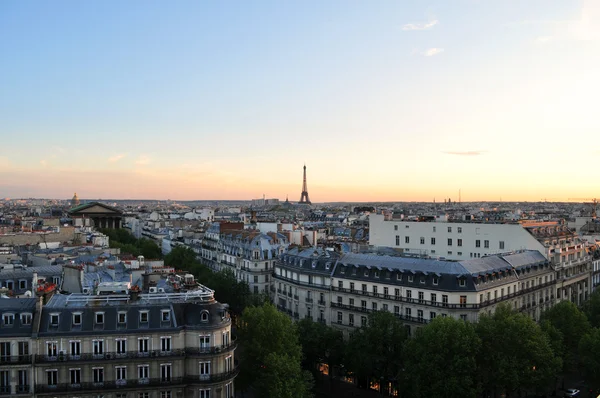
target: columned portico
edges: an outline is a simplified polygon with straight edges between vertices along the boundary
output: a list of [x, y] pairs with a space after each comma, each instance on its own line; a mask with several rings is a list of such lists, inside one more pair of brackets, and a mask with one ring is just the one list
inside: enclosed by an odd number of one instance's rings
[[97, 228], [108, 229], [116, 229], [121, 228], [122, 212], [118, 209], [98, 202], [94, 202], [79, 206], [70, 210], [69, 213], [74, 220], [81, 219], [81, 221], [75, 224], [87, 225], [91, 225]]

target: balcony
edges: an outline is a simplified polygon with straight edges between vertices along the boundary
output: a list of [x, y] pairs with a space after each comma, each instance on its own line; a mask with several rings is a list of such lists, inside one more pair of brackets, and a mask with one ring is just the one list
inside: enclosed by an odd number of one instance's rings
[[325, 304], [327, 303], [323, 300], [319, 300], [318, 303], [318, 305], [323, 306], [327, 305]]
[[279, 275], [275, 274], [273, 274], [273, 278], [279, 280], [288, 282], [296, 285], [303, 286], [320, 289], [327, 290], [331, 289], [329, 284], [318, 284], [296, 280]]
[[0, 366], [4, 365], [15, 364], [27, 364], [31, 363], [32, 357], [31, 355], [20, 355], [16, 356], [1, 356], [0, 359]]
[[0, 386], [0, 395], [10, 395], [12, 394], [11, 387], [10, 385], [6, 386], [2, 385], [4, 386]]
[[159, 378], [120, 380], [107, 381], [100, 383], [82, 383], [76, 384], [64, 383], [53, 385], [41, 384], [37, 384], [35, 388], [36, 393], [50, 393], [50, 394], [87, 391], [102, 391], [118, 389], [119, 390], [123, 390], [127, 389], [138, 390], [141, 388], [175, 386], [184, 384], [185, 380], [183, 377], [164, 379]]
[[16, 388], [16, 393], [19, 394], [25, 394], [30, 393], [30, 386], [28, 385], [17, 385]]
[[299, 300], [299, 296], [298, 295], [294, 295], [294, 300], [298, 301]]
[[326, 320], [323, 318], [318, 318], [317, 321], [322, 324], [326, 324]]
[[192, 376], [188, 376], [184, 378], [184, 384], [210, 384], [227, 381], [234, 378], [238, 375], [239, 371], [239, 367], [235, 367], [234, 369], [228, 372], [221, 373], [215, 374], [204, 375]]
[[287, 294], [287, 296], [291, 298], [292, 297], [292, 293], [290, 290]]
[[306, 303], [313, 303], [313, 299], [311, 298], [307, 298], [309, 297], [305, 298]]
[[236, 338], [234, 337], [232, 342], [228, 345], [215, 346], [211, 347], [201, 347], [195, 348], [189, 347], [185, 349], [186, 356], [210, 356], [218, 354], [225, 353], [235, 350], [237, 346]]
[[144, 352], [132, 351], [121, 353], [112, 352], [100, 354], [86, 353], [78, 355], [61, 355], [57, 356], [39, 355], [35, 356], [37, 363], [60, 362], [76, 362], [85, 361], [108, 360], [139, 359], [146, 359], [149, 357], [163, 358], [170, 357], [180, 357], [185, 356], [185, 350], [182, 349], [167, 351], [155, 350]]

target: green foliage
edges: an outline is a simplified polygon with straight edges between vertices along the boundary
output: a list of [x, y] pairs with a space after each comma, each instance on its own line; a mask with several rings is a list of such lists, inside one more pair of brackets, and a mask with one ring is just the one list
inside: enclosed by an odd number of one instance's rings
[[541, 391], [552, 381], [562, 365], [561, 359], [555, 356], [549, 337], [530, 317], [512, 311], [509, 306], [500, 306], [492, 316], [482, 316], [476, 326], [476, 330], [482, 342], [481, 349], [478, 356], [478, 367], [480, 380], [485, 390], [510, 393], [521, 388], [531, 388]]
[[583, 310], [589, 321], [592, 327], [600, 328], [600, 290], [597, 290], [591, 294], [588, 300], [583, 304]]
[[562, 301], [542, 314], [541, 322], [547, 321], [561, 333], [563, 342], [561, 351], [563, 355], [563, 366], [566, 371], [575, 368], [575, 355], [578, 349], [580, 338], [590, 331], [590, 325], [585, 314], [577, 308], [575, 304], [569, 301]]
[[597, 389], [600, 388], [600, 329], [595, 328], [582, 337], [579, 346], [579, 353], [583, 371], [583, 375], [593, 388]]
[[109, 237], [109, 244], [111, 248], [119, 248], [122, 253], [128, 253], [136, 257], [140, 255], [144, 256], [147, 259], [162, 259], [162, 253], [161, 249], [157, 244], [150, 240], [145, 238], [137, 239], [125, 229], [102, 229], [101, 232]]
[[330, 370], [328, 375], [333, 376], [333, 369], [342, 364], [345, 352], [345, 344], [342, 332], [338, 330], [318, 322], [314, 322], [311, 318], [306, 318], [296, 323], [297, 331], [304, 356], [303, 361], [303, 368], [316, 373], [318, 363], [328, 363]]
[[[381, 311], [370, 314], [367, 325], [360, 328], [351, 335], [347, 348], [347, 365], [361, 380], [373, 378], [379, 379], [383, 378], [387, 381], [394, 381], [399, 380], [403, 362], [403, 346], [407, 338], [407, 331], [401, 321], [388, 311]], [[360, 355], [355, 354], [360, 351]]]
[[472, 324], [449, 317], [437, 317], [428, 325], [418, 330], [414, 338], [408, 340], [405, 346], [405, 367], [411, 389], [411, 396], [418, 398], [439, 397], [466, 397], [475, 398], [478, 392], [476, 380], [477, 365], [475, 359], [480, 349], [481, 341], [477, 335]]
[[239, 331], [239, 340], [243, 348], [241, 352], [241, 384], [251, 385], [257, 396], [268, 398], [273, 397], [309, 397], [311, 385], [307, 376], [301, 369], [302, 354], [296, 329], [288, 316], [280, 312], [272, 304], [265, 304], [259, 307], [250, 306], [244, 310]]

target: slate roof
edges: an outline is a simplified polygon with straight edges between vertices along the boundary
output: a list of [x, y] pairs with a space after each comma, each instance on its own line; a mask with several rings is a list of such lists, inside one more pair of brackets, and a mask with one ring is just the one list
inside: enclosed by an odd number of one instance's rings
[[5, 299], [0, 299], [0, 313], [10, 313], [14, 314], [14, 321], [13, 325], [6, 325], [2, 324], [0, 327], [0, 337], [10, 337], [31, 336], [33, 328], [33, 321], [28, 325], [21, 324], [20, 314], [24, 313], [33, 314], [35, 310], [37, 299], [35, 298], [7, 298]]

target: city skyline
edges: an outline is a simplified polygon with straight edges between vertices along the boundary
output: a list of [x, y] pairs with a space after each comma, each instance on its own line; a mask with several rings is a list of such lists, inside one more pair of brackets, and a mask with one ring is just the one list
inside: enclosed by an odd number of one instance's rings
[[0, 138], [0, 197], [70, 198], [76, 191], [82, 198], [201, 200], [247, 200], [265, 196], [298, 202], [302, 188], [302, 164], [307, 164], [308, 191], [313, 202], [426, 201], [456, 199], [461, 188], [462, 201], [562, 201], [599, 196], [590, 182], [596, 174], [583, 166], [600, 154], [594, 144], [600, 123], [594, 116], [594, 95], [600, 88], [600, 3], [593, 1], [438, 1], [406, 3], [381, 1], [374, 4], [341, 1], [288, 3], [270, 2], [223, 4], [180, 1], [173, 5], [144, 2], [71, 2], [45, 3], [10, 1], [0, 4], [0, 52], [7, 54], [0, 65]]

